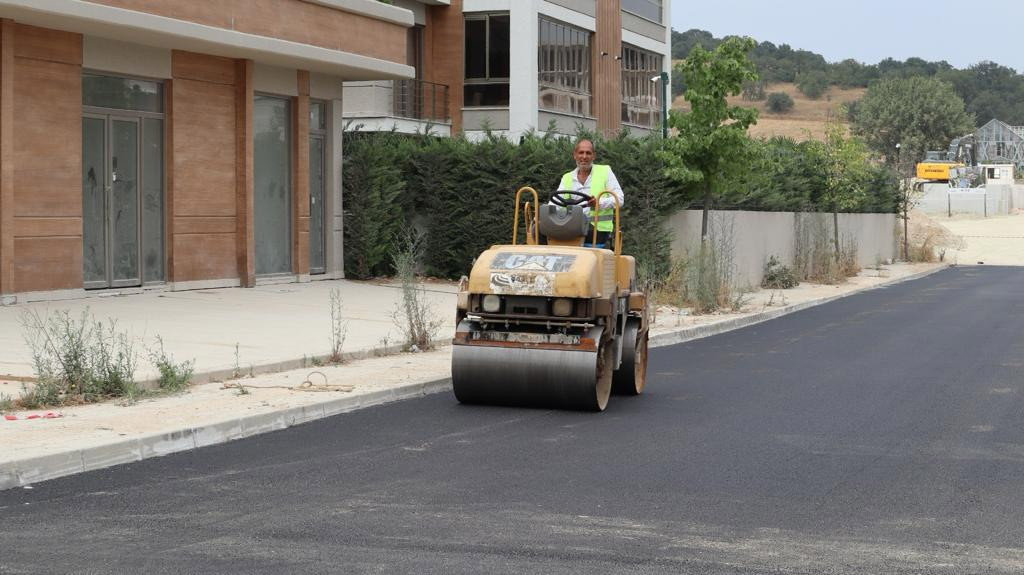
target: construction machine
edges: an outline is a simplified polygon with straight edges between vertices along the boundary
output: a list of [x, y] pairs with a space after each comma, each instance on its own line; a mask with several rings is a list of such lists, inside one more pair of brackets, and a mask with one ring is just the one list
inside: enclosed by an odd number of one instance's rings
[[[594, 208], [593, 227], [584, 209], [591, 196], [582, 192], [556, 192], [547, 203], [540, 206], [536, 190], [526, 187], [516, 191], [511, 244], [491, 246], [478, 257], [468, 278], [464, 278], [458, 294], [457, 325], [453, 341], [452, 376], [455, 397], [462, 403], [532, 406], [580, 410], [604, 411], [611, 393], [637, 395], [643, 391], [646, 373], [648, 333], [645, 295], [637, 289], [635, 258], [622, 254], [619, 206], [616, 198], [614, 214], [615, 227], [610, 246], [597, 246], [597, 212]], [[519, 243], [520, 212], [523, 217], [525, 243]]]

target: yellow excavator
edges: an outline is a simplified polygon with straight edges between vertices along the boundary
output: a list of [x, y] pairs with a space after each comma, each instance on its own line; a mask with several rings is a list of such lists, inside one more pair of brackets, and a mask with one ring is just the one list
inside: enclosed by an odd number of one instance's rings
[[[638, 396], [643, 390], [646, 376], [648, 329], [645, 295], [636, 288], [635, 258], [621, 254], [620, 209], [616, 198], [614, 235], [610, 246], [598, 246], [596, 209], [592, 226], [584, 208], [592, 196], [583, 192], [558, 192], [540, 206], [536, 190], [525, 186], [516, 192], [511, 245], [494, 245], [478, 257], [468, 278], [462, 282], [458, 295], [457, 326], [453, 341], [452, 375], [454, 394], [461, 403], [530, 406], [579, 410], [604, 411], [611, 393]], [[520, 211], [523, 215], [525, 244], [518, 243]]]

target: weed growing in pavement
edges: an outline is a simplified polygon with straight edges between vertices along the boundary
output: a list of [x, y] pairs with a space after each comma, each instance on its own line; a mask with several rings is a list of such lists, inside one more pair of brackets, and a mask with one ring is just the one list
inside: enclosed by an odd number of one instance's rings
[[838, 259], [835, 252], [833, 223], [828, 214], [803, 212], [795, 214], [795, 255], [794, 270], [800, 280], [826, 284], [835, 284], [843, 282], [847, 278], [856, 275], [860, 270], [858, 263], [856, 242], [850, 238], [846, 238], [840, 242], [840, 249]]
[[331, 354], [328, 360], [333, 363], [341, 363], [343, 359], [342, 350], [347, 335], [348, 323], [342, 316], [342, 300], [339, 288], [332, 288], [329, 295], [330, 303], [331, 329]]
[[764, 265], [763, 277], [761, 283], [761, 288], [774, 289], [789, 289], [799, 285], [799, 281], [795, 272], [790, 268], [782, 264], [775, 255], [771, 255]]
[[189, 360], [179, 363], [175, 361], [173, 355], [166, 352], [163, 343], [162, 336], [156, 335], [156, 348], [148, 350], [150, 359], [159, 372], [158, 387], [161, 391], [176, 392], [186, 388], [189, 384], [194, 372], [194, 360]]
[[686, 265], [686, 277], [684, 298], [691, 306], [695, 313], [711, 313], [726, 307], [731, 307], [742, 301], [736, 297], [736, 287], [734, 283], [735, 263], [734, 219], [728, 214], [716, 214], [710, 223], [708, 240], [702, 243], [696, 254], [691, 254]]
[[33, 387], [23, 386], [23, 392], [19, 402], [23, 407], [30, 408], [92, 402], [115, 397], [133, 397], [139, 393], [134, 377], [137, 359], [132, 340], [126, 332], [119, 331], [114, 319], [104, 323], [96, 320], [86, 308], [77, 319], [66, 310], [40, 314], [34, 310], [24, 310], [20, 317], [24, 338], [31, 352], [33, 367], [37, 380]]
[[15, 410], [15, 406], [14, 401], [9, 394], [0, 394], [0, 414], [7, 413]]
[[239, 344], [240, 343], [236, 342], [234, 353], [234, 365], [231, 377], [231, 379], [237, 379], [241, 377], [240, 360]]
[[405, 338], [405, 346], [409, 349], [427, 350], [431, 348], [442, 321], [436, 317], [426, 297], [425, 291], [416, 284], [416, 273], [425, 245], [425, 234], [414, 229], [405, 233], [393, 253], [392, 258], [397, 277], [401, 283], [402, 298], [392, 315], [393, 322], [402, 332]]

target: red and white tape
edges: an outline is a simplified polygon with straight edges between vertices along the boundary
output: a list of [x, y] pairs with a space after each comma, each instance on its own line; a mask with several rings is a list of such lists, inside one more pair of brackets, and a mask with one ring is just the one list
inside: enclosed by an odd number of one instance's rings
[[4, 419], [9, 421], [18, 420], [47, 419], [59, 418], [63, 416], [63, 414], [52, 412], [47, 412], [40, 414], [32, 414], [25, 416], [21, 416], [14, 414], [7, 414], [3, 415]]

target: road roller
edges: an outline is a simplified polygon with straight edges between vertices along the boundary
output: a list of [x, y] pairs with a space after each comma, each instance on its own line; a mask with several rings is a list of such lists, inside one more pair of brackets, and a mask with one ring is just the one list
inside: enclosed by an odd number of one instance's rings
[[492, 246], [478, 257], [469, 276], [459, 283], [456, 330], [453, 340], [452, 375], [454, 394], [461, 403], [542, 407], [575, 410], [604, 411], [611, 394], [640, 395], [645, 385], [648, 339], [648, 326], [645, 295], [637, 288], [635, 258], [621, 253], [620, 209], [616, 198], [614, 214], [615, 228], [608, 245], [597, 246], [597, 209], [593, 210], [593, 225], [585, 209], [591, 195], [583, 192], [557, 192], [542, 206], [534, 189], [525, 187], [515, 193], [511, 244]]

